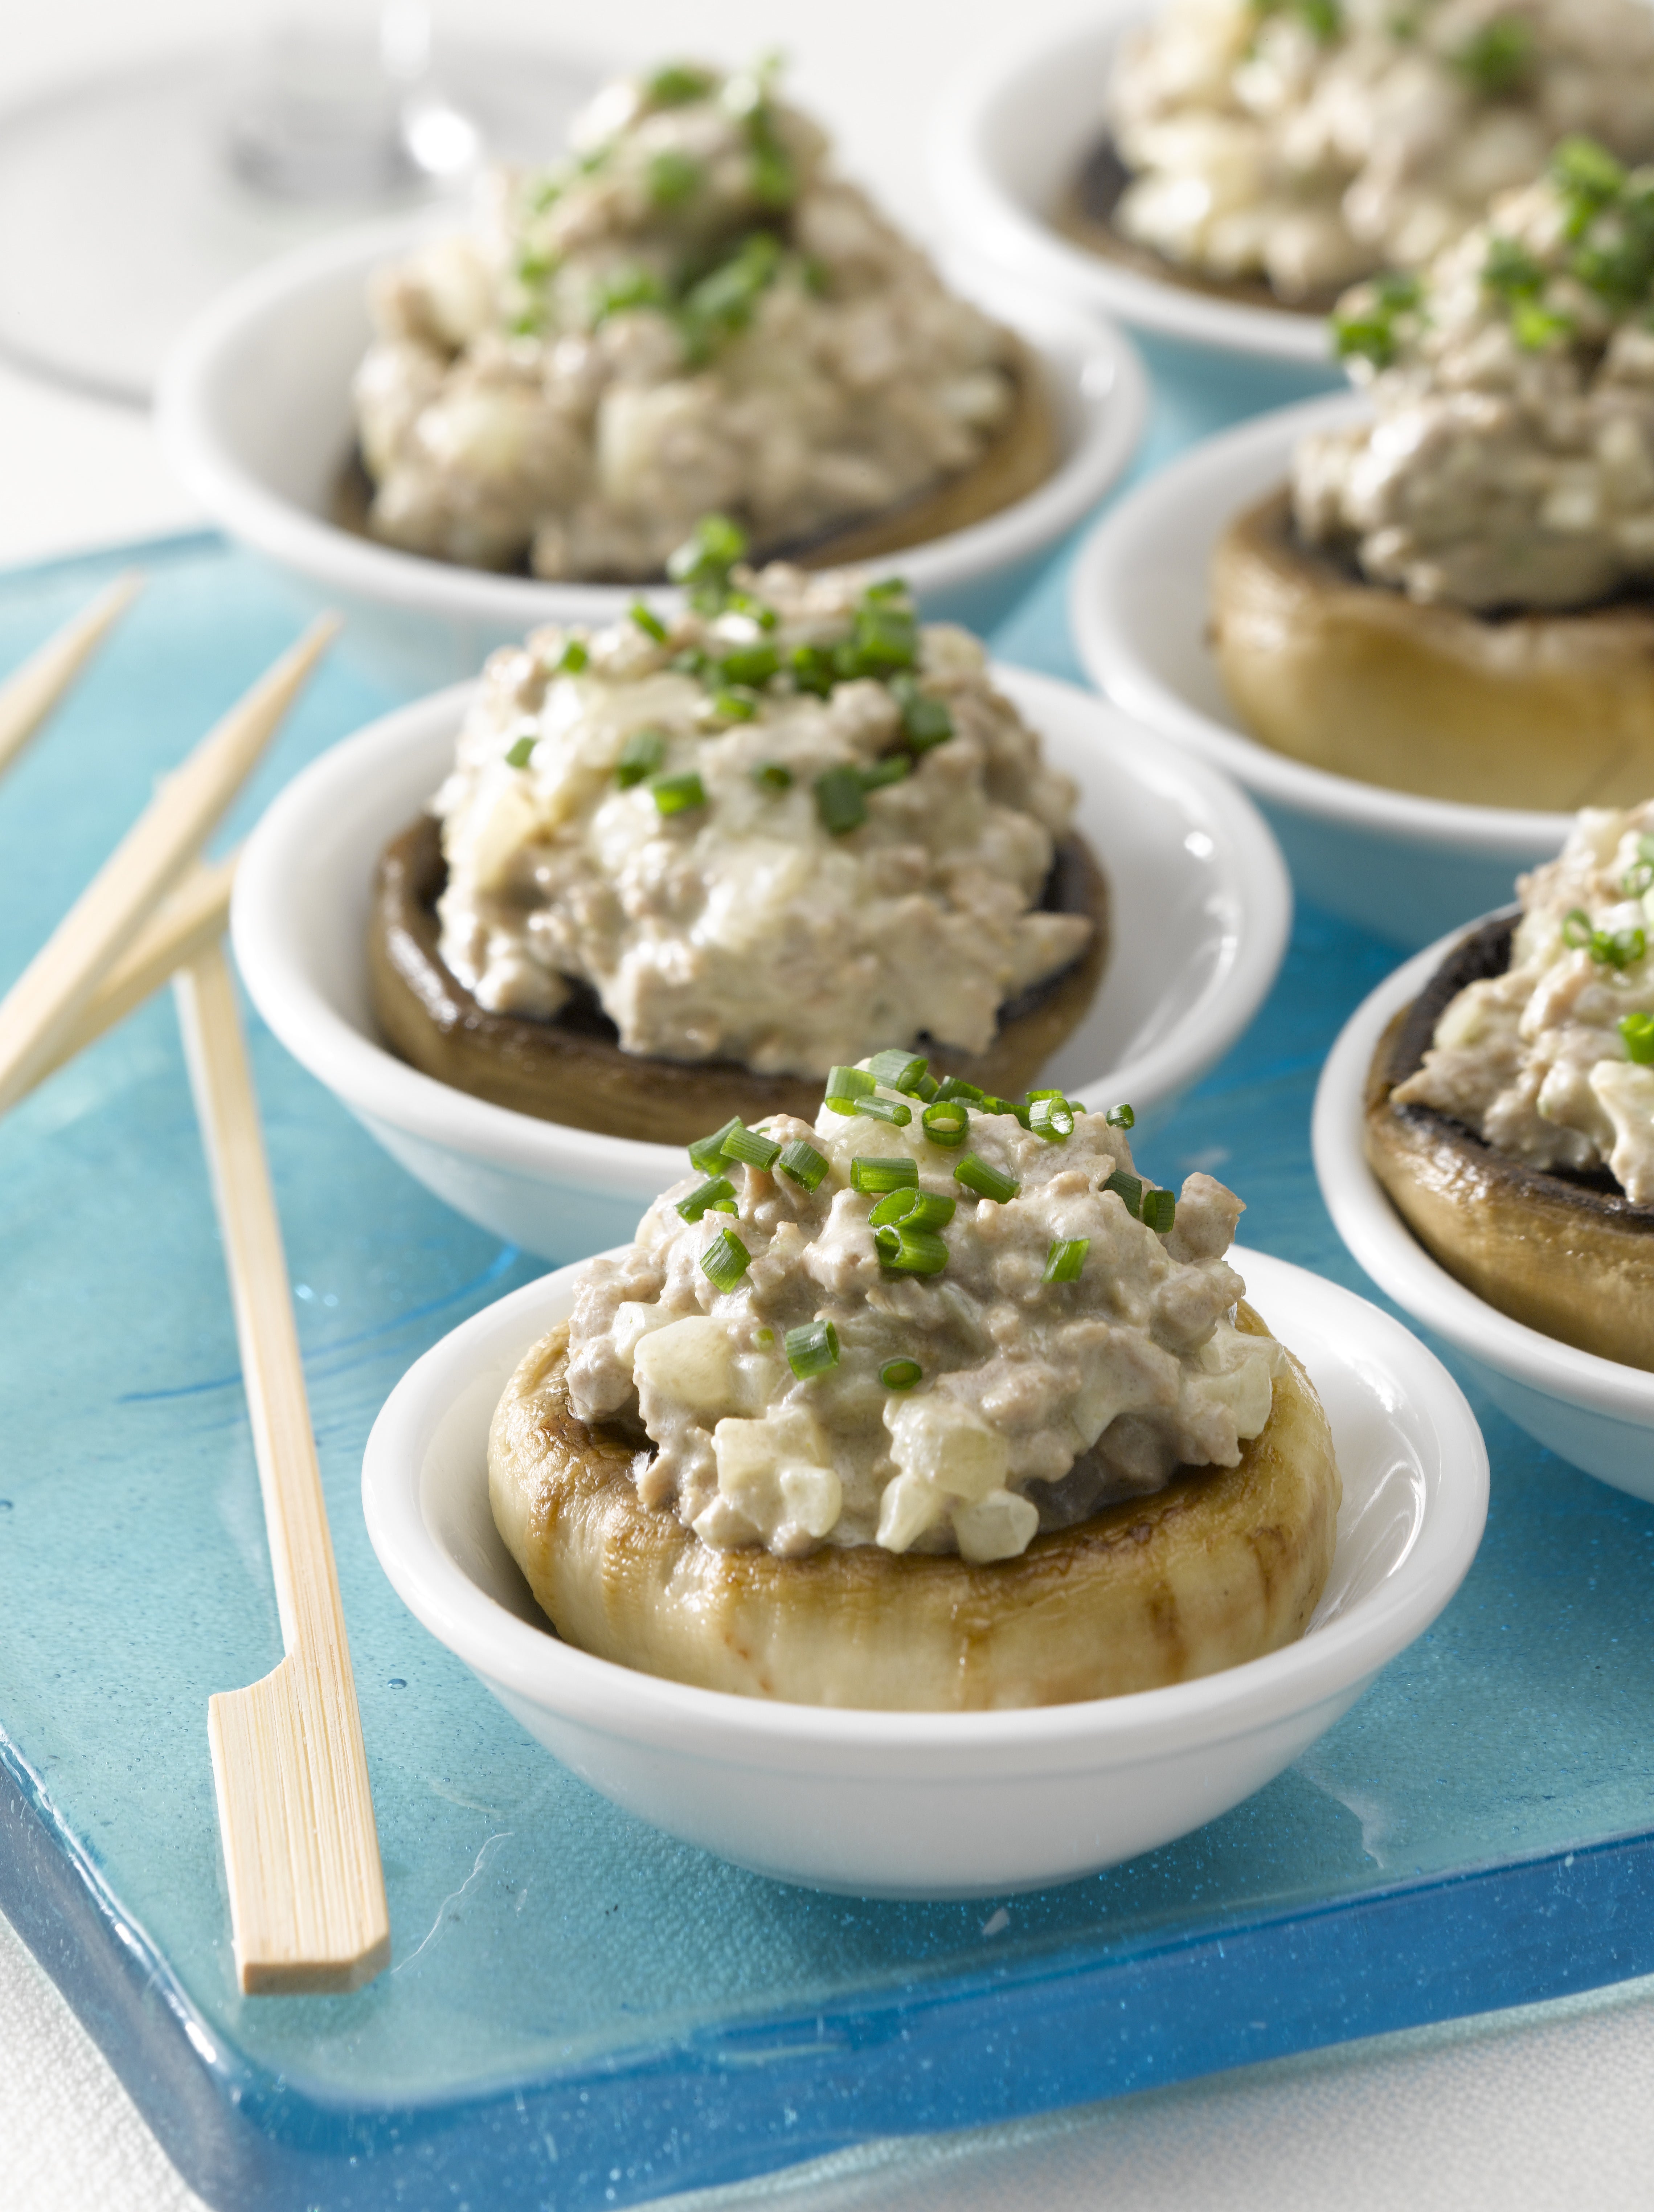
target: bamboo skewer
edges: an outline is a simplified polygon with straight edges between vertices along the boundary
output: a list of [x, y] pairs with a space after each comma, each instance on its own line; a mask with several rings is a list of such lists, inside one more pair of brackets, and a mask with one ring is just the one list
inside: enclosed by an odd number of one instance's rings
[[156, 794], [0, 1006], [0, 1114], [8, 1109], [49, 1066], [125, 944], [182, 873], [238, 791], [338, 625], [324, 617], [275, 665], [157, 790]]
[[248, 1994], [350, 1990], [371, 1979], [389, 1961], [389, 1922], [356, 1699], [277, 1218], [230, 975], [222, 946], [214, 945], [178, 972], [174, 989], [225, 1246], [286, 1656], [262, 1681], [210, 1699], [208, 1724], [240, 1987]]
[[219, 862], [198, 862], [139, 932], [127, 951], [108, 969], [74, 1023], [31, 1079], [32, 1088], [80, 1053], [148, 999], [183, 965], [220, 939], [226, 929], [238, 855]]
[[93, 603], [52, 635], [0, 686], [0, 774], [7, 769], [64, 694], [142, 587], [143, 580], [137, 571], [129, 571], [116, 578]]

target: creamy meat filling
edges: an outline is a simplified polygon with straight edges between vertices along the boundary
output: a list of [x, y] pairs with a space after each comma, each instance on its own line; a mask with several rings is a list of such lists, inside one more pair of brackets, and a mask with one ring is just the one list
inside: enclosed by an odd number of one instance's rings
[[1587, 131], [1628, 161], [1654, 156], [1654, 17], [1636, 0], [1172, 0], [1123, 41], [1108, 92], [1109, 120], [1118, 151], [1134, 175], [1114, 219], [1126, 236], [1216, 278], [1262, 277], [1289, 303], [1341, 286], [1387, 265], [1419, 266], [1477, 221], [1493, 193], [1530, 182], [1565, 135]]
[[1542, 1169], [1608, 1170], [1634, 1205], [1654, 1204], [1654, 801], [1635, 809], [1583, 811], [1560, 857], [1519, 881], [1523, 913], [1513, 937], [1507, 973], [1469, 985], [1444, 1009], [1420, 1070], [1391, 1094], [1395, 1103], [1428, 1106], [1467, 1123], [1495, 1149]]
[[1596, 144], [1573, 139], [1559, 148], [1542, 180], [1496, 203], [1489, 218], [1440, 255], [1420, 278], [1389, 277], [1359, 289], [1341, 304], [1336, 326], [1354, 374], [1371, 392], [1373, 421], [1303, 440], [1293, 459], [1294, 511], [1302, 538], [1352, 556], [1371, 581], [1400, 587], [1414, 599], [1483, 611], [1584, 608], [1654, 576], [1654, 166], [1627, 173]]
[[781, 568], [731, 573], [729, 526], [708, 522], [690, 548], [690, 605], [668, 620], [645, 609], [597, 631], [549, 629], [492, 659], [434, 811], [441, 818], [448, 881], [439, 906], [441, 958], [488, 1009], [551, 1018], [580, 984], [594, 993], [629, 1052], [678, 1060], [731, 1059], [758, 1072], [819, 1075], [893, 1036], [979, 1052], [992, 1041], [1004, 1002], [1073, 963], [1091, 939], [1092, 922], [1038, 907], [1076, 793], [1043, 760], [1038, 737], [991, 683], [981, 647], [961, 629], [918, 623], [902, 587]]
[[1225, 1259], [1242, 1203], [1207, 1175], [1191, 1175], [1177, 1200], [1138, 1178], [1120, 1115], [1085, 1113], [1050, 1092], [1012, 1104], [931, 1077], [898, 1051], [834, 1073], [815, 1127], [781, 1115], [745, 1131], [736, 1122], [692, 1149], [696, 1170], [651, 1206], [627, 1251], [587, 1263], [571, 1327], [568, 1382], [574, 1411], [586, 1421], [637, 1418], [651, 1441], [634, 1462], [639, 1496], [720, 1550], [759, 1544], [782, 1556], [860, 1544], [988, 1560], [1019, 1554], [1039, 1529], [1070, 1526], [1111, 1499], [1158, 1491], [1181, 1465], [1232, 1466], [1269, 1417], [1277, 1347], [1233, 1327], [1244, 1283]]
[[354, 385], [360, 447], [374, 489], [368, 524], [376, 535], [407, 549], [481, 567], [527, 566], [545, 578], [649, 577], [703, 512], [734, 513], [772, 550], [898, 504], [977, 461], [1010, 418], [1016, 396], [1010, 337], [946, 289], [929, 262], [830, 167], [823, 133], [775, 94], [768, 70], [726, 73], [678, 65], [607, 88], [576, 128], [576, 156], [551, 170], [493, 177], [471, 230], [446, 236], [379, 274], [370, 301], [377, 334]]

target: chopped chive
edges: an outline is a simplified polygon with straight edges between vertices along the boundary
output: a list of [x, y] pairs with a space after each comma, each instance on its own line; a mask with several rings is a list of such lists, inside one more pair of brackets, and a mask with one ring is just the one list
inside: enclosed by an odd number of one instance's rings
[[589, 662], [589, 650], [586, 642], [578, 638], [570, 638], [566, 643], [556, 666], [556, 672], [574, 675], [584, 672]]
[[1060, 1095], [1035, 1097], [1031, 1102], [1029, 1109], [1029, 1127], [1049, 1142], [1064, 1142], [1073, 1134], [1074, 1125], [1073, 1113], [1067, 1100]]
[[754, 720], [758, 711], [758, 702], [755, 696], [727, 688], [717, 690], [702, 701], [696, 710], [696, 720], [703, 728], [712, 729]]
[[534, 734], [526, 734], [513, 744], [506, 757], [507, 764], [519, 770], [526, 767], [538, 741]]
[[962, 1100], [981, 1108], [986, 1095], [981, 1089], [963, 1078], [950, 1074], [941, 1079], [937, 1093], [937, 1099], [942, 1102]]
[[725, 653], [720, 663], [721, 676], [726, 683], [759, 689], [780, 671], [780, 656], [775, 646], [764, 639], [751, 643], [733, 647]]
[[869, 1062], [869, 1072], [878, 1085], [909, 1095], [915, 1095], [919, 1082], [927, 1072], [928, 1063], [926, 1058], [891, 1048], [873, 1054]]
[[903, 1226], [913, 1229], [939, 1230], [952, 1221], [957, 1210], [957, 1201], [951, 1196], [908, 1189], [892, 1193], [873, 1208], [868, 1219], [875, 1226]]
[[903, 1189], [916, 1189], [918, 1178], [917, 1163], [910, 1157], [892, 1158], [857, 1156], [851, 1160], [851, 1188], [861, 1193], [884, 1194]]
[[906, 1127], [910, 1123], [912, 1117], [911, 1109], [904, 1104], [873, 1096], [860, 1096], [854, 1103], [852, 1110], [855, 1115], [896, 1127]]
[[630, 619], [636, 627], [657, 643], [666, 643], [668, 635], [666, 626], [646, 603], [640, 599], [633, 602], [629, 611]]
[[1141, 1201], [1141, 1218], [1146, 1224], [1158, 1234], [1164, 1235], [1171, 1230], [1175, 1222], [1176, 1200], [1172, 1192], [1164, 1188], [1153, 1188], [1145, 1192]]
[[1134, 1126], [1135, 1117], [1134, 1109], [1128, 1104], [1119, 1104], [1109, 1109], [1104, 1118], [1108, 1126], [1129, 1130]]
[[666, 759], [666, 744], [663, 732], [648, 728], [632, 732], [626, 739], [617, 761], [615, 781], [622, 789], [629, 789], [655, 774]]
[[774, 608], [751, 593], [739, 590], [732, 590], [728, 594], [727, 605], [730, 610], [748, 615], [764, 631], [772, 631], [780, 626], [780, 617]]
[[662, 817], [668, 817], [703, 806], [706, 803], [706, 793], [699, 774], [694, 770], [669, 776], [655, 776], [650, 787], [658, 811]]
[[788, 656], [788, 666], [797, 690], [824, 698], [831, 693], [836, 680], [831, 654], [822, 647], [807, 644], [795, 647]]
[[1654, 1065], [1654, 1015], [1639, 1011], [1629, 1013], [1621, 1018], [1618, 1028], [1629, 1059], [1638, 1065]]
[[910, 751], [920, 755], [954, 736], [954, 726], [951, 712], [945, 701], [921, 690], [915, 679], [909, 674], [897, 674], [891, 678], [889, 689], [901, 708], [903, 735]]
[[939, 1274], [946, 1269], [950, 1255], [946, 1243], [933, 1231], [910, 1228], [905, 1223], [898, 1229], [880, 1229], [876, 1237], [882, 1265], [892, 1270], [928, 1276]]
[[818, 817], [826, 830], [832, 836], [846, 835], [867, 821], [866, 796], [860, 775], [854, 767], [841, 764], [818, 775], [813, 786]]
[[913, 1388], [922, 1380], [923, 1371], [920, 1364], [911, 1358], [899, 1357], [888, 1362], [881, 1368], [879, 1377], [882, 1385], [891, 1390], [903, 1390]]
[[731, 1292], [742, 1279], [751, 1263], [751, 1254], [733, 1230], [721, 1230], [699, 1257], [702, 1270], [721, 1291]]
[[857, 1098], [872, 1094], [876, 1088], [876, 1080], [872, 1074], [856, 1066], [836, 1065], [830, 1069], [824, 1096], [826, 1104], [835, 1111], [846, 1115], [854, 1115]]
[[934, 1144], [949, 1149], [964, 1142], [968, 1129], [969, 1110], [962, 1099], [939, 1098], [925, 1107], [921, 1118], [921, 1125], [925, 1134]]
[[745, 1126], [738, 1117], [733, 1117], [715, 1133], [690, 1143], [687, 1149], [691, 1164], [704, 1174], [710, 1176], [721, 1173], [724, 1156], [722, 1148], [728, 1138]]
[[812, 1193], [818, 1188], [828, 1172], [829, 1162], [815, 1147], [804, 1139], [794, 1139], [781, 1150], [777, 1164], [779, 1170]]
[[1121, 1198], [1128, 1212], [1134, 1218], [1140, 1218], [1144, 1184], [1141, 1179], [1116, 1169], [1103, 1186], [1104, 1192], [1113, 1192]]
[[783, 1148], [780, 1143], [741, 1126], [730, 1133], [723, 1147], [723, 1158], [769, 1172], [779, 1159]]
[[802, 1381], [832, 1370], [839, 1361], [839, 1342], [836, 1329], [830, 1319], [818, 1319], [787, 1330], [783, 1340], [785, 1354], [796, 1377]]
[[715, 81], [705, 71], [685, 65], [674, 64], [665, 66], [647, 81], [646, 92], [652, 106], [663, 108], [684, 105], [707, 98], [714, 89]]
[[1637, 840], [1638, 860], [1621, 879], [1621, 890], [1627, 897], [1640, 897], [1654, 886], [1654, 837], [1645, 836]]
[[696, 194], [705, 175], [700, 162], [679, 149], [668, 148], [654, 155], [648, 164], [647, 182], [650, 201], [657, 207], [670, 209], [682, 206]]
[[985, 1094], [982, 1102], [982, 1110], [990, 1114], [1007, 1115], [1016, 1119], [1024, 1128], [1031, 1126], [1031, 1109], [1027, 1099], [1013, 1100]]
[[709, 1209], [721, 1208], [724, 1201], [733, 1202], [735, 1196], [733, 1187], [726, 1176], [719, 1176], [708, 1179], [678, 1202], [675, 1209], [684, 1220], [690, 1223], [698, 1222]]
[[1020, 1187], [1019, 1183], [1007, 1174], [994, 1167], [973, 1151], [967, 1152], [954, 1170], [955, 1180], [979, 1196], [1006, 1204], [1016, 1197]]
[[754, 1332], [754, 1344], [760, 1348], [769, 1348], [775, 1344], [775, 1330], [768, 1327], [762, 1327]]
[[1049, 1247], [1042, 1280], [1048, 1284], [1073, 1282], [1079, 1278], [1089, 1249], [1090, 1238], [1055, 1239]]
[[730, 601], [729, 574], [733, 566], [744, 558], [749, 547], [745, 533], [730, 518], [715, 514], [701, 517], [688, 539], [673, 551], [666, 563], [669, 578], [684, 588], [690, 604], [704, 614], [719, 612]]
[[1575, 908], [1565, 916], [1561, 930], [1564, 943], [1573, 949], [1584, 949], [1590, 943], [1592, 927], [1589, 915], [1584, 908]]
[[863, 791], [867, 792], [891, 786], [905, 780], [912, 773], [912, 761], [906, 753], [898, 752], [883, 757], [869, 766], [856, 771]]
[[912, 1087], [911, 1095], [917, 1097], [923, 1102], [928, 1103], [936, 1098], [939, 1087], [936, 1079], [927, 1072], [917, 1079]]
[[794, 781], [792, 770], [783, 763], [769, 763], [755, 767], [751, 772], [752, 782], [769, 793], [780, 793], [790, 788]]

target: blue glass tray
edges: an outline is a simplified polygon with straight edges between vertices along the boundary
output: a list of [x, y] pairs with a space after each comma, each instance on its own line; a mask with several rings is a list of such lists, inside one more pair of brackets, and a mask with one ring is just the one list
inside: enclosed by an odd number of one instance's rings
[[[414, 1186], [254, 1024], [253, 1040], [356, 1667], [395, 1934], [392, 1969], [350, 1998], [241, 2000], [234, 1988], [204, 1725], [208, 1694], [261, 1676], [281, 1650], [221, 1257], [170, 1006], [161, 999], [0, 1122], [0, 1903], [69, 1996], [192, 2185], [221, 2207], [610, 2206], [769, 2170], [876, 2134], [980, 2124], [1404, 2025], [1529, 2001], [1654, 1970], [1649, 1601], [1654, 1511], [1577, 1474], [1479, 1404], [1495, 1466], [1487, 1540], [1456, 1603], [1305, 1759], [1251, 1802], [1183, 1843], [1090, 1881], [998, 1905], [864, 1904], [781, 1887], [642, 1828], [556, 1767], [400, 1607], [370, 1555], [357, 1502], [360, 1452], [375, 1411], [407, 1364], [459, 1320], [535, 1271]], [[0, 789], [0, 982], [15, 975], [177, 755], [293, 633], [278, 582], [211, 537], [144, 548], [153, 584], [82, 690]], [[1301, 914], [1281, 984], [1244, 1043], [1152, 1140], [1149, 1166], [1166, 1181], [1208, 1167], [1248, 1199], [1247, 1240], [1365, 1290], [1320, 1206], [1307, 1158], [1310, 1097], [1339, 1024], [1396, 956], [1314, 911]], [[242, 807], [237, 831], [303, 760], [393, 702], [339, 653], [301, 707]], [[117, 565], [112, 556], [0, 578], [0, 666], [11, 665]], [[1148, 466], [1197, 430], [1282, 392], [1249, 371], [1207, 386], [1166, 362]], [[1059, 564], [997, 640], [1007, 655], [1070, 675]]]

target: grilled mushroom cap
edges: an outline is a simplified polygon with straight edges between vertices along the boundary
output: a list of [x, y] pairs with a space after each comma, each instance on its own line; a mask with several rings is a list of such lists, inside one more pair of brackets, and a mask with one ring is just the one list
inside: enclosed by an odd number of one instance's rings
[[1556, 811], [1638, 803], [1654, 785], [1654, 605], [1627, 601], [1578, 612], [1487, 616], [1411, 600], [1399, 591], [1365, 581], [1351, 564], [1300, 543], [1292, 522], [1290, 493], [1283, 488], [1237, 517], [1223, 535], [1213, 559], [1210, 638], [1230, 701], [1247, 729], [1269, 746], [1314, 767], [1388, 788], [1464, 803]]
[[[423, 816], [388, 846], [380, 862], [369, 928], [369, 974], [374, 1013], [385, 1037], [401, 1057], [432, 1077], [496, 1103], [563, 1124], [648, 1141], [687, 1143], [737, 1115], [751, 1122], [782, 1111], [813, 1121], [824, 1090], [821, 1079], [753, 1074], [733, 1061], [681, 1062], [626, 1052], [594, 999], [567, 1006], [550, 1022], [492, 1013], [482, 1007], [440, 958], [435, 904], [447, 878], [438, 823]], [[1006, 1005], [994, 1042], [980, 1055], [934, 1051], [931, 1064], [1000, 1095], [1017, 1095], [1084, 1017], [1103, 971], [1107, 949], [1107, 885], [1087, 848], [1077, 838], [1062, 843], [1047, 890], [1047, 905], [1092, 918], [1094, 935], [1079, 960]]]
[[[969, 1711], [1065, 1703], [1125, 1693], [1206, 1675], [1280, 1647], [1303, 1635], [1331, 1567], [1341, 1486], [1326, 1419], [1309, 1380], [1289, 1355], [1275, 1382], [1270, 1419], [1234, 1468], [1185, 1469], [1159, 1494], [1111, 1505], [1073, 1528], [1037, 1536], [1022, 1556], [981, 1566], [955, 1556], [893, 1554], [873, 1546], [822, 1549], [805, 1559], [781, 1559], [758, 1547], [722, 1553], [706, 1547], [670, 1512], [642, 1505], [630, 1472], [642, 1433], [617, 1423], [588, 1427], [574, 1417], [566, 1397], [566, 1323], [546, 1336], [522, 1361], [496, 1412], [489, 1443], [490, 1498], [496, 1524], [542, 1607], [565, 1640], [602, 1658], [699, 1686], [798, 1703], [917, 1711]], [[1237, 1325], [1254, 1335], [1269, 1332], [1244, 1304]]]
[[1396, 1017], [1380, 1042], [1369, 1073], [1365, 1133], [1365, 1156], [1408, 1226], [1442, 1267], [1493, 1308], [1559, 1340], [1634, 1367], [1654, 1370], [1654, 1208], [1633, 1206], [1608, 1174], [1587, 1176], [1539, 1170], [1498, 1152], [1462, 1122], [1427, 1106], [1391, 1103], [1390, 1091], [1418, 1070], [1446, 1004], [1469, 982], [1506, 971], [1516, 914], [1496, 916], [1461, 940], [1419, 1000]]

